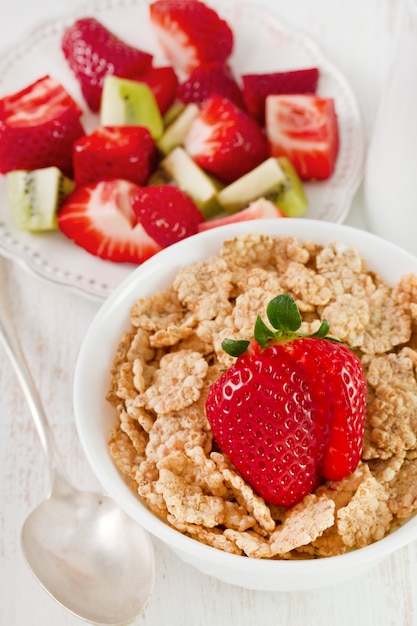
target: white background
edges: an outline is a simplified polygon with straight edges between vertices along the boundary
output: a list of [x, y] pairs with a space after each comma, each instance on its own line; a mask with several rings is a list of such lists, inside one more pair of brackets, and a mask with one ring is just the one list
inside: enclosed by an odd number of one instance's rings
[[[330, 626], [417, 626], [417, 543], [412, 544], [349, 583], [312, 592], [284, 593], [253, 592], [222, 584], [195, 571], [155, 541], [157, 564], [157, 578], [153, 596], [144, 616], [137, 622], [138, 626]], [[39, 442], [14, 375], [4, 356], [0, 354], [0, 626], [79, 626], [82, 622], [68, 614], [47, 596], [34, 580], [24, 564], [20, 550], [20, 529], [26, 516], [45, 496], [48, 490], [48, 476]], [[27, 357], [54, 428], [58, 445], [64, 453], [69, 472], [79, 486], [98, 487], [81, 451], [72, 416], [72, 378], [77, 355], [85, 332], [99, 304], [32, 277], [18, 265], [9, 263], [8, 294], [11, 298], [15, 319]], [[260, 4], [271, 7], [287, 21], [309, 34], [320, 44], [324, 52], [348, 78], [357, 95], [364, 118], [367, 138], [371, 135], [373, 122], [389, 66], [401, 0], [263, 0]], [[11, 47], [39, 22], [65, 15], [83, 5], [69, 0], [1, 0], [0, 29], [0, 47]], [[358, 190], [347, 223], [364, 226], [362, 189]]]

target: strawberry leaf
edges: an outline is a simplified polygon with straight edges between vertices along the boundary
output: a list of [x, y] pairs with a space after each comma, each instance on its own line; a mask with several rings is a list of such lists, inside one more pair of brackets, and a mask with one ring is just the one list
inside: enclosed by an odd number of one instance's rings
[[327, 335], [329, 331], [329, 324], [327, 320], [323, 320], [318, 330], [314, 333], [310, 335], [309, 336], [309, 337], [320, 338], [325, 338]]
[[258, 315], [255, 323], [254, 330], [254, 337], [262, 349], [267, 345], [270, 340], [275, 338], [276, 334], [263, 322], [262, 318]]
[[247, 349], [250, 343], [249, 341], [245, 340], [236, 340], [225, 338], [222, 342], [221, 346], [224, 351], [231, 356], [237, 357], [243, 354]]
[[287, 294], [283, 294], [276, 297], [269, 302], [266, 309], [268, 319], [274, 328], [285, 333], [293, 333], [300, 328], [302, 320], [296, 304], [293, 298]]

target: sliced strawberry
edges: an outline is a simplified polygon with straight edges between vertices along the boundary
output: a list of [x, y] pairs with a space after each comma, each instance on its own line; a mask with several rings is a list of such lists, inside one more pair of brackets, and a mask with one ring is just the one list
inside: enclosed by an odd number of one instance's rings
[[247, 173], [267, 158], [269, 154], [268, 145], [261, 128], [253, 118], [233, 104], [229, 99], [216, 95], [212, 95], [206, 100], [197, 116], [192, 123], [184, 141], [185, 148], [197, 163], [201, 167], [214, 175], [220, 180], [228, 184]]
[[227, 98], [233, 102], [239, 107], [244, 109], [245, 107], [241, 90], [235, 79], [229, 66], [223, 62], [214, 61], [216, 62], [207, 63], [197, 67], [183, 83], [178, 86], [177, 93], [177, 98], [186, 104], [191, 103], [202, 105], [206, 98], [213, 94], [217, 94]]
[[247, 208], [230, 215], [220, 218], [207, 220], [199, 225], [198, 230], [200, 232], [228, 224], [257, 219], [262, 219], [281, 218], [286, 216], [280, 210], [280, 209], [271, 202], [263, 198], [261, 198], [251, 203]]
[[121, 178], [128, 180], [139, 185], [145, 184], [157, 165], [157, 150], [153, 138], [147, 128], [138, 126], [119, 126], [117, 127], [99, 127], [90, 134], [83, 137], [74, 143], [74, 150], [73, 157], [75, 182], [80, 185], [97, 181]]
[[72, 175], [72, 143], [85, 133], [80, 121], [82, 111], [60, 83], [49, 76], [45, 76], [20, 91], [0, 99], [0, 172], [5, 173], [17, 169], [30, 170], [56, 166], [66, 175]]
[[315, 94], [317, 87], [319, 76], [319, 71], [317, 67], [297, 70], [262, 74], [252, 74], [242, 75], [242, 84], [243, 96], [247, 111], [262, 125], [264, 125], [265, 119], [265, 103], [267, 95], [292, 94]]
[[80, 84], [83, 95], [90, 109], [94, 112], [99, 111], [103, 82], [106, 75], [110, 74], [125, 78], [139, 75], [149, 70], [152, 64], [153, 55], [125, 43], [94, 18], [86, 17], [78, 20], [65, 30], [61, 43], [61, 48], [68, 63]]
[[150, 4], [150, 18], [160, 44], [168, 60], [179, 70], [188, 73], [203, 63], [214, 61], [225, 61], [231, 54], [233, 47], [233, 32], [225, 20], [221, 19], [216, 11], [198, 0], [157, 0]]
[[175, 100], [178, 83], [178, 78], [174, 70], [170, 65], [166, 67], [154, 67], [144, 74], [132, 78], [145, 83], [150, 87], [154, 95], [160, 110], [161, 114], [164, 114]]
[[114, 262], [129, 262], [137, 264], [141, 263], [158, 252], [161, 248], [138, 221], [132, 207], [134, 200], [139, 189], [137, 185], [124, 180], [112, 180], [94, 183], [76, 188], [74, 192], [67, 197], [58, 214], [58, 225], [61, 231], [76, 244], [92, 254]]
[[161, 247], [166, 247], [197, 232], [199, 225], [204, 219], [198, 208], [182, 190], [172, 185], [150, 186], [139, 189], [135, 197], [133, 208], [134, 212], [146, 231]]
[[338, 123], [333, 99], [320, 97], [313, 95], [271, 95], [266, 98], [266, 132], [272, 156], [286, 156], [292, 163], [302, 180], [324, 180], [330, 177], [334, 170], [339, 144]]

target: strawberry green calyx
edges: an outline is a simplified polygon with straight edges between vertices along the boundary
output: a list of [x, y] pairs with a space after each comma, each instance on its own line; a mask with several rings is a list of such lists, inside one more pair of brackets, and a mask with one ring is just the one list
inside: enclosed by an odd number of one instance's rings
[[[268, 304], [266, 309], [267, 317], [273, 329], [266, 325], [260, 316], [257, 317], [254, 328], [254, 338], [262, 350], [273, 342], [290, 340], [302, 337], [335, 339], [327, 336], [329, 329], [329, 325], [327, 320], [323, 320], [319, 328], [315, 333], [309, 334], [302, 334], [297, 332], [301, 325], [302, 319], [297, 306], [292, 296], [288, 294], [281, 294], [271, 300]], [[235, 340], [227, 338], [222, 341], [222, 347], [225, 352], [231, 356], [238, 357], [246, 352], [251, 342], [248, 340]]]

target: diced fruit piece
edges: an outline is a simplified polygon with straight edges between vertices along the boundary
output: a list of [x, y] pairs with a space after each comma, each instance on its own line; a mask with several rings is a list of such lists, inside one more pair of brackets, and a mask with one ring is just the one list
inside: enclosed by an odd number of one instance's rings
[[78, 20], [65, 30], [61, 43], [61, 48], [68, 63], [79, 83], [83, 95], [90, 109], [94, 112], [99, 111], [104, 78], [110, 74], [125, 78], [136, 77], [148, 71], [151, 67], [153, 58], [151, 54], [131, 46], [116, 36], [95, 18], [86, 17]]
[[175, 101], [178, 84], [178, 79], [174, 69], [170, 66], [166, 67], [154, 67], [137, 79], [150, 87], [154, 95], [159, 108], [163, 116]]
[[334, 171], [339, 145], [338, 123], [333, 99], [304, 94], [302, 95], [271, 95], [266, 98], [266, 132], [272, 156], [284, 156], [290, 159], [302, 180], [324, 180], [329, 178]]
[[279, 207], [286, 216], [297, 217], [303, 214], [307, 208], [307, 200], [303, 190], [302, 184], [296, 172], [287, 159], [270, 157], [258, 166], [220, 191], [217, 197], [218, 201], [228, 213], [233, 213], [245, 207], [252, 201], [260, 197], [265, 197]]
[[252, 201], [260, 197], [276, 192], [277, 194], [281, 193], [285, 186], [286, 182], [286, 176], [276, 158], [270, 157], [255, 168], [226, 187], [218, 193], [218, 201], [228, 213], [233, 213], [239, 211], [248, 205]]
[[171, 123], [175, 121], [184, 110], [187, 106], [185, 104], [176, 99], [175, 100], [163, 116], [164, 127], [167, 128]]
[[222, 226], [243, 221], [248, 221], [258, 219], [264, 219], [281, 218], [285, 216], [280, 209], [271, 202], [264, 198], [260, 198], [249, 204], [246, 208], [231, 215], [214, 219], [209, 219], [208, 221], [204, 222], [199, 225], [199, 232], [201, 232]]
[[155, 144], [148, 129], [140, 126], [114, 126], [110, 127], [99, 127], [90, 134], [83, 137], [74, 143], [74, 157], [73, 155], [75, 181], [79, 185], [101, 180], [123, 178], [139, 185], [145, 184], [157, 165], [157, 152]]
[[245, 107], [241, 90], [235, 79], [230, 68], [226, 63], [217, 61], [204, 64], [194, 69], [188, 78], [178, 86], [177, 93], [177, 98], [185, 103], [195, 103], [201, 106], [207, 97], [215, 93], [227, 98], [243, 110]]
[[100, 109], [100, 124], [103, 126], [113, 126], [136, 125], [148, 128], [154, 140], [159, 138], [162, 134], [164, 129], [163, 120], [157, 103], [154, 95], [150, 87], [145, 83], [109, 75], [105, 78]]
[[150, 18], [160, 44], [168, 60], [179, 70], [188, 73], [203, 63], [214, 61], [225, 61], [231, 54], [233, 47], [233, 32], [225, 20], [221, 19], [216, 11], [198, 0], [157, 0], [150, 4]]
[[74, 182], [63, 175], [56, 166], [31, 171], [19, 170], [12, 171], [6, 174], [7, 195], [14, 223], [18, 229], [35, 232], [54, 230], [58, 229], [57, 218], [57, 211], [67, 195], [74, 189]]
[[319, 72], [318, 68], [303, 69], [261, 74], [250, 74], [242, 75], [242, 86], [243, 96], [247, 111], [263, 126], [265, 122], [265, 108], [266, 96], [274, 94], [315, 94], [317, 87], [319, 76]]
[[192, 123], [184, 140], [184, 147], [198, 165], [218, 178], [224, 183], [229, 184], [254, 168], [268, 157], [268, 146], [261, 128], [253, 118], [237, 107], [229, 100], [215, 94], [206, 99], [198, 114]]
[[221, 207], [217, 200], [217, 194], [218, 188], [213, 181], [191, 158], [181, 147], [177, 147], [164, 158], [161, 162], [158, 169], [159, 175], [163, 177], [168, 183], [172, 182], [185, 192], [193, 201], [206, 219], [215, 215], [221, 211]]
[[199, 107], [195, 104], [188, 104], [165, 130], [161, 138], [158, 140], [157, 145], [162, 154], [167, 154], [176, 147], [182, 145], [192, 123], [199, 113]]
[[259, 317], [255, 323], [254, 337], [249, 341], [225, 339], [221, 346], [230, 354], [238, 359], [225, 371], [209, 389], [206, 401], [206, 413], [217, 443], [246, 481], [270, 504], [289, 507], [300, 501], [324, 480], [340, 480], [356, 469], [361, 457], [366, 413], [366, 381], [360, 360], [346, 344], [326, 338], [330, 326], [324, 320], [317, 332], [309, 336], [298, 335], [302, 320], [295, 303], [290, 295], [285, 294], [275, 297], [267, 306], [267, 315], [272, 328]]
[[179, 188], [169, 185], [149, 186], [140, 188], [135, 196], [133, 207], [134, 213], [146, 231], [160, 246], [164, 248], [191, 235], [197, 233], [199, 224], [203, 220], [203, 216], [191, 199]]
[[0, 173], [5, 173], [15, 170], [31, 170], [55, 166], [65, 174], [70, 175], [72, 171], [72, 143], [85, 133], [80, 121], [82, 111], [60, 83], [49, 76], [45, 76], [20, 91], [0, 99]]
[[108, 181], [102, 181], [78, 187], [67, 197], [58, 214], [58, 225], [63, 234], [88, 252], [101, 258], [116, 262], [129, 262], [137, 264], [141, 263], [159, 251], [161, 247], [147, 232], [137, 218], [132, 206], [138, 192], [141, 188], [131, 182], [119, 179]]
[[276, 190], [267, 194], [268, 199], [277, 204], [286, 216], [291, 217], [298, 217], [305, 213], [309, 204], [303, 188], [302, 182], [297, 172], [289, 160], [285, 157], [278, 157], [278, 163], [285, 174], [286, 180], [284, 186], [279, 192]]

